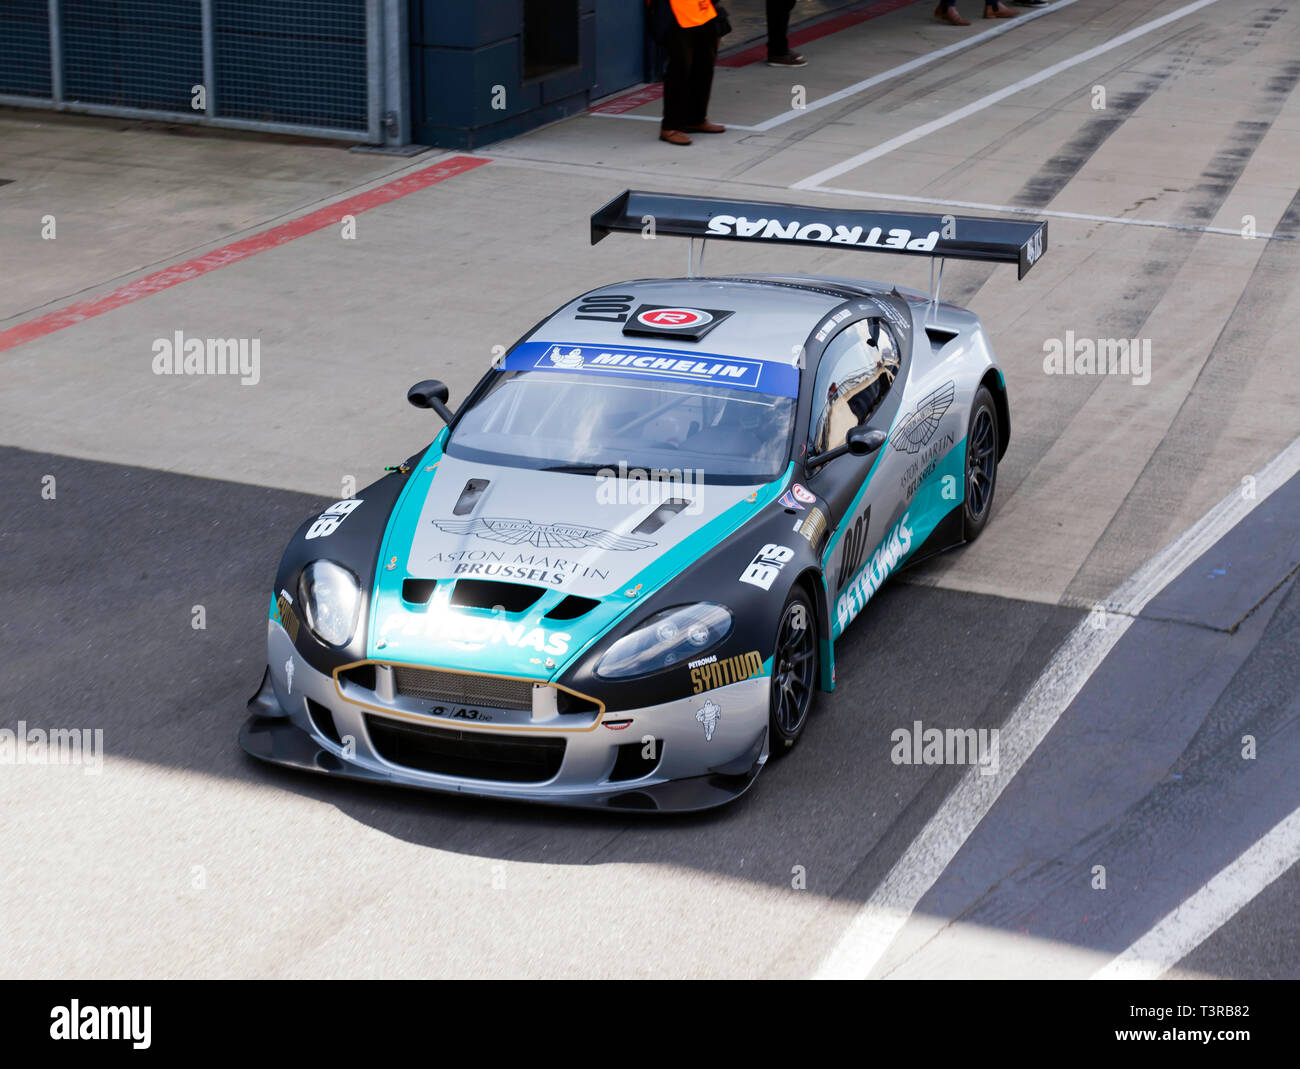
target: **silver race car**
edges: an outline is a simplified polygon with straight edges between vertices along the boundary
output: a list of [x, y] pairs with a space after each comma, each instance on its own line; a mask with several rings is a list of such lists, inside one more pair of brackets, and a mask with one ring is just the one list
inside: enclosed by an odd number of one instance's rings
[[846, 277], [695, 277], [695, 242], [709, 238], [1017, 263], [1022, 277], [1046, 250], [1046, 225], [1032, 222], [838, 210], [627, 191], [592, 216], [592, 243], [617, 230], [691, 237], [692, 277], [617, 283], [569, 301], [520, 340], [452, 413], [446, 387], [432, 379], [413, 386], [407, 398], [447, 423], [434, 441], [381, 480], [305, 521], [284, 553], [270, 598], [267, 669], [240, 738], [250, 755], [286, 766], [383, 783], [532, 801], [638, 810], [687, 810], [719, 805], [744, 793], [768, 759], [793, 747], [807, 727], [817, 691], [834, 689], [836, 641], [890, 575], [911, 562], [977, 537], [988, 522], [1011, 423], [1005, 382], [978, 317], [928, 294]]

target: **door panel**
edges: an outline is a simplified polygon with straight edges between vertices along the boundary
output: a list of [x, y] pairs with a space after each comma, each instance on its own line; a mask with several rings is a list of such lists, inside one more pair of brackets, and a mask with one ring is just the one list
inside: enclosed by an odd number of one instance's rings
[[[809, 488], [828, 499], [834, 530], [822, 559], [830, 601], [833, 638], [838, 636], [886, 579], [930, 532], [941, 517], [961, 502], [960, 443], [964, 434], [962, 397], [944, 362], [928, 362], [920, 369], [910, 358], [900, 361], [898, 373], [886, 392], [854, 407], [863, 395], [862, 382], [896, 339], [880, 320], [850, 324], [827, 347], [817, 373], [809, 430], [811, 445], [839, 444], [847, 428], [865, 414], [865, 424], [891, 434], [891, 440], [876, 454], [861, 458], [847, 456], [831, 461], [809, 480]], [[821, 412], [839, 401], [841, 410], [827, 421]]]

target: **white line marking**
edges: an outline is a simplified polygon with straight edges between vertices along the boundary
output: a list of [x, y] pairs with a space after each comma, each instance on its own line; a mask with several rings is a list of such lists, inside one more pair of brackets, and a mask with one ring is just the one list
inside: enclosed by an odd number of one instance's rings
[[1161, 919], [1155, 926], [1120, 955], [1090, 978], [1096, 980], [1157, 979], [1202, 943], [1300, 859], [1300, 809], [1296, 809], [1210, 880], [1197, 892]]
[[[893, 201], [1025, 215], [1035, 217], [1044, 216], [1075, 220], [1226, 235], [1245, 239], [1240, 229], [1146, 219], [1119, 217], [1017, 206], [972, 202], [952, 199], [856, 190], [841, 187], [817, 186], [805, 187], [807, 191]], [[1256, 234], [1255, 238], [1262, 240], [1300, 241], [1300, 237], [1270, 232]]]
[[1256, 475], [1256, 497], [1247, 501], [1238, 490], [1230, 493], [1178, 538], [1130, 576], [1107, 600], [1106, 627], [1096, 629], [1090, 617], [1076, 626], [1000, 730], [1000, 771], [993, 777], [974, 767], [963, 777], [864, 904], [838, 942], [821, 963], [813, 978], [865, 978], [874, 968], [925, 894], [930, 890], [1006, 788], [1149, 601], [1263, 501], [1300, 470], [1300, 441], [1299, 437]]
[[765, 131], [813, 111], [856, 95], [866, 90], [1029, 23], [1035, 19], [1056, 12], [1077, 2], [1077, 0], [1058, 0], [1051, 7], [1032, 12], [1022, 12], [1020, 17], [1000, 23], [993, 28], [921, 56], [811, 102], [801, 109], [788, 110], [753, 127], [756, 131]]
[[843, 174], [970, 116], [1043, 81], [1217, 2], [1219, 0], [1194, 0], [1194, 2], [1133, 29], [1109, 41], [1052, 65], [936, 119], [915, 128], [793, 184], [788, 188], [803, 189], [821, 185]]
[[[623, 113], [587, 112], [590, 116], [618, 119], [627, 119], [639, 121], [662, 122], [662, 116], [638, 115]], [[761, 127], [726, 123], [727, 130], [757, 131]]]
[[[1018, 18], [997, 24], [994, 28], [925, 54], [807, 104], [804, 108], [788, 110], [753, 126], [728, 125], [729, 129], [763, 132], [819, 109], [849, 98], [874, 87], [1024, 25], [1038, 18], [1072, 5], [1079, 0], [1058, 0], [1051, 7], [1032, 12], [1023, 12]], [[614, 118], [661, 122], [662, 117], [609, 112], [590, 111], [586, 114]]]

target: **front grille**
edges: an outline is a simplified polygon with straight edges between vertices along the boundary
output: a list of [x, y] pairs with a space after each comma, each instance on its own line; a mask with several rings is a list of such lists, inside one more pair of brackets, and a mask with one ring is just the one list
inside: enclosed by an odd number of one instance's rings
[[564, 738], [498, 735], [490, 732], [473, 732], [415, 724], [368, 715], [364, 717], [371, 742], [376, 752], [387, 761], [421, 771], [463, 778], [518, 783], [538, 783], [551, 779], [559, 772], [566, 746]]
[[395, 690], [399, 696], [466, 706], [518, 710], [532, 710], [532, 685], [531, 681], [472, 675], [431, 669], [394, 665]]

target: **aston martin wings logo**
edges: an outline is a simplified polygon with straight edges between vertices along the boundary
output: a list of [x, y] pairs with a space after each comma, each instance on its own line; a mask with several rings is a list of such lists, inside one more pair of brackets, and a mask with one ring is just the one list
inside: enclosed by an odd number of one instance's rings
[[931, 440], [954, 399], [955, 393], [955, 382], [949, 381], [920, 400], [914, 412], [904, 418], [893, 432], [890, 443], [896, 450], [914, 455]]
[[571, 549], [593, 547], [614, 551], [634, 551], [657, 545], [653, 540], [617, 534], [610, 531], [584, 525], [562, 523], [540, 524], [520, 519], [498, 518], [476, 518], [468, 520], [433, 521], [434, 525], [445, 533], [471, 536], [512, 545], [529, 544], [540, 549], [559, 548]]

